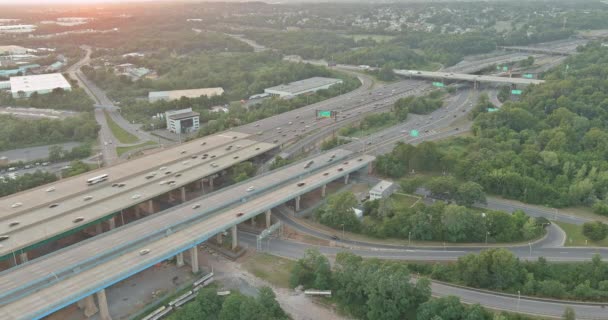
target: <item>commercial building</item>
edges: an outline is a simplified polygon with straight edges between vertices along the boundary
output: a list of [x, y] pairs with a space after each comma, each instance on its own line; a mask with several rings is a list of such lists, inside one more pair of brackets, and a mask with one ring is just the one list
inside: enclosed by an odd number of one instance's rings
[[370, 200], [373, 200], [385, 198], [389, 197], [395, 190], [396, 187], [394, 183], [389, 181], [382, 180], [372, 188], [369, 192]]
[[211, 97], [218, 95], [222, 95], [224, 92], [223, 88], [219, 87], [214, 88], [209, 88], [191, 89], [181, 90], [163, 91], [149, 92], [149, 102], [153, 102], [161, 100], [169, 101], [174, 100], [178, 100], [182, 97], [191, 98], [197, 98], [203, 96]]
[[307, 93], [311, 93], [320, 90], [327, 89], [332, 86], [336, 84], [341, 84], [343, 81], [339, 79], [320, 77], [312, 77], [312, 78], [296, 81], [288, 84], [282, 85], [277, 86], [265, 89], [264, 92], [273, 96], [277, 96], [282, 98], [295, 96]]
[[176, 110], [172, 110], [165, 112], [166, 125], [168, 130], [176, 134], [193, 132], [197, 131], [200, 127], [200, 114], [192, 111], [192, 108], [188, 108], [186, 109]]
[[54, 73], [48, 74], [26, 76], [10, 77], [11, 92], [14, 98], [22, 98], [29, 97], [32, 93], [36, 92], [39, 94], [44, 94], [52, 92], [55, 88], [60, 88], [64, 90], [71, 90], [71, 84], [59, 73]]

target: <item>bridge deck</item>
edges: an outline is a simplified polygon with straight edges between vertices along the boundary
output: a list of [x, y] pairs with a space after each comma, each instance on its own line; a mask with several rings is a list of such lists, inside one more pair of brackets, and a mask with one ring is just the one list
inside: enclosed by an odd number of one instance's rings
[[[122, 182], [126, 184], [124, 188], [111, 187], [111, 183], [105, 182], [104, 187], [93, 190], [78, 197], [74, 197], [58, 202], [59, 206], [52, 208], [44, 207], [24, 213], [19, 216], [0, 220], [0, 234], [10, 236], [7, 240], [2, 241], [3, 247], [0, 248], [0, 256], [4, 256], [13, 252], [77, 228], [84, 224], [103, 218], [157, 196], [226, 169], [236, 164], [264, 153], [276, 147], [273, 143], [260, 143], [250, 140], [242, 140], [232, 145], [238, 144], [240, 148], [233, 147], [229, 152], [225, 147], [217, 148], [208, 151], [210, 155], [205, 161], [200, 158], [186, 160], [168, 165], [166, 170], [159, 171], [154, 178], [146, 179], [149, 172], [138, 174]], [[19, 225], [15, 227], [9, 227], [10, 221], [19, 221]], [[83, 196], [94, 196], [90, 201], [84, 201]], [[173, 185], [159, 183], [168, 181], [176, 181]], [[75, 223], [75, 218], [85, 218], [81, 222]], [[182, 174], [178, 178], [175, 174]], [[132, 198], [137, 195], [136, 199]]]
[[[195, 140], [135, 159], [112, 166], [102, 168], [74, 177], [61, 180], [51, 185], [55, 187], [54, 192], [45, 192], [50, 185], [46, 185], [21, 192], [0, 199], [0, 218], [8, 218], [27, 211], [87, 192], [98, 187], [94, 186], [88, 187], [85, 180], [104, 174], [109, 174], [108, 181], [115, 182], [127, 180], [132, 175], [156, 169], [166, 164], [183, 160], [189, 159], [191, 155], [201, 153], [250, 136], [247, 134], [232, 131], [210, 136]], [[20, 207], [12, 208], [14, 203], [22, 203]], [[187, 151], [183, 155], [181, 151]]]
[[[125, 252], [113, 259], [81, 272], [73, 276], [40, 289], [18, 300], [3, 306], [7, 319], [38, 319], [141, 271], [161, 261], [165, 260], [206, 240], [221, 231], [233, 225], [243, 222], [252, 217], [306, 192], [313, 190], [346, 174], [363, 168], [375, 158], [369, 156], [362, 156], [357, 159], [350, 160], [347, 164], [335, 165], [298, 181], [304, 182], [306, 186], [300, 187], [293, 183], [250, 200], [244, 204], [211, 216], [200, 222], [149, 243]], [[144, 256], [139, 255], [139, 250], [144, 248], [149, 249], [150, 253]], [[190, 211], [189, 207], [182, 207], [174, 211]], [[246, 213], [238, 218], [237, 214], [241, 212]], [[342, 167], [342, 171], [337, 170]]]

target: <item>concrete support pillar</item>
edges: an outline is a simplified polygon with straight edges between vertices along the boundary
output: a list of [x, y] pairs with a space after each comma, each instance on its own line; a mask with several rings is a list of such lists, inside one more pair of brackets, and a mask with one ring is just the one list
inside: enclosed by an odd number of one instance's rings
[[271, 225], [271, 210], [267, 210], [265, 215], [266, 217], [266, 228], [269, 228]]
[[209, 182], [209, 190], [212, 191], [213, 191], [214, 187], [213, 178], [211, 177], [208, 178]]
[[370, 162], [367, 167], [368, 174], [372, 174], [373, 172], [373, 166], [371, 162]]
[[153, 214], [154, 212], [154, 201], [155, 200], [152, 199], [148, 200], [148, 212], [149, 214]]
[[295, 210], [297, 213], [300, 209], [300, 204], [301, 196], [297, 196], [295, 199]]
[[323, 185], [321, 188], [321, 197], [325, 198], [326, 196], [326, 189], [327, 185]]
[[136, 219], [142, 218], [141, 217], [141, 210], [138, 204], [137, 206], [136, 204], [135, 209], [135, 215]]
[[103, 227], [101, 222], [99, 223], [97, 223], [95, 227], [96, 229], [96, 235], [98, 235], [102, 233], [103, 233]]
[[350, 174], [346, 174], [344, 177], [344, 183], [347, 184], [348, 184], [349, 180], [349, 178]]
[[100, 315], [100, 319], [103, 320], [112, 320], [109, 311], [109, 309], [106, 296], [105, 289], [103, 289], [98, 292], [97, 293], [97, 298], [99, 306]]
[[98, 312], [98, 309], [95, 303], [93, 295], [89, 295], [83, 299], [84, 303], [84, 315], [88, 318], [92, 316]]
[[14, 252], [8, 259], [9, 265], [10, 267], [14, 267], [18, 265], [19, 264], [17, 256]]
[[183, 253], [181, 252], [176, 255], [176, 263], [177, 267], [181, 267], [185, 265], [184, 264]]
[[29, 261], [27, 252], [24, 252], [19, 255], [20, 259], [20, 260], [22, 264], [27, 262]]
[[237, 225], [233, 225], [231, 228], [232, 238], [232, 250], [234, 250], [237, 248], [238, 244], [237, 229]]
[[80, 299], [82, 300], [77, 301], [77, 307], [80, 309], [84, 309], [85, 305], [85, 299]]
[[255, 227], [256, 225], [256, 221], [255, 217], [252, 217], [251, 219], [251, 223], [252, 227]]
[[204, 179], [201, 179], [200, 182], [200, 188], [199, 188], [204, 194]]
[[199, 271], [198, 254], [198, 250], [197, 246], [195, 246], [190, 249], [190, 253], [192, 270], [193, 273], [198, 273]]
[[223, 245], [223, 237], [222, 232], [221, 232], [217, 234], [216, 239], [217, 243], [221, 245], [222, 243]]
[[181, 200], [182, 202], [186, 202], [186, 190], [185, 186], [183, 186], [179, 189], [181, 189]]
[[115, 228], [115, 220], [116, 216], [112, 217], [108, 220], [109, 230], [111, 230]]

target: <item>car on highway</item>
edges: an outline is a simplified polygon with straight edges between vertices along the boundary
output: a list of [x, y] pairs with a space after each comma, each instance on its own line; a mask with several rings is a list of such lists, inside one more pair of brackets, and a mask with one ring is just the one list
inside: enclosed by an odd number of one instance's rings
[[305, 182], [301, 182], [296, 184], [298, 185], [296, 186], [301, 187], [305, 185]]
[[192, 207], [192, 209], [196, 209], [200, 208], [200, 204], [194, 204]]
[[243, 216], [245, 214], [243, 212], [239, 212], [239, 214], [238, 212], [236, 216], [239, 217]]
[[254, 191], [255, 189], [255, 187], [254, 186], [250, 186], [245, 190], [248, 192]]
[[23, 205], [21, 202], [15, 202], [17, 203], [13, 203], [11, 206], [11, 208], [15, 208], [19, 207]]
[[147, 254], [150, 253], [150, 249], [143, 249], [139, 251], [139, 254], [142, 256]]
[[333, 240], [340, 240], [340, 238], [338, 236], [334, 235], [333, 234], [330, 238]]

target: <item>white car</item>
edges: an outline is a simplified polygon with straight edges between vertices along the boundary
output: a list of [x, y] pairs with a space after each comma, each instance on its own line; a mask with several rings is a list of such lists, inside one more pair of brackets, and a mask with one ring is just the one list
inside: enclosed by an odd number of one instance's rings
[[12, 203], [11, 208], [16, 208], [22, 206], [22, 203], [21, 202], [17, 202], [13, 204]]
[[55, 187], [50, 187], [46, 189], [46, 192], [51, 192], [55, 191]]
[[254, 186], [249, 186], [246, 190], [248, 192], [250, 192], [256, 189], [255, 188]]
[[134, 194], [131, 198], [131, 199], [135, 199], [134, 200], [139, 198], [142, 196], [139, 194]]

